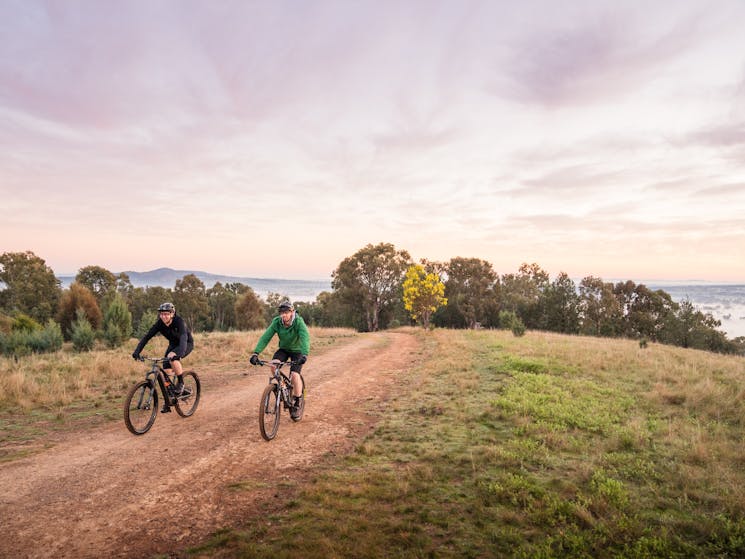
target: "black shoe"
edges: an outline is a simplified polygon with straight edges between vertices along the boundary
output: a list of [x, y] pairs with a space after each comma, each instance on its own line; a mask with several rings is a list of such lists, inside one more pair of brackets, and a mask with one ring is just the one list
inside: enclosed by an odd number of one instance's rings
[[296, 420], [300, 417], [300, 413], [301, 397], [295, 397], [294, 402], [290, 410], [290, 412], [291, 418]]
[[161, 409], [161, 413], [170, 413], [171, 411], [170, 407], [165, 406]]

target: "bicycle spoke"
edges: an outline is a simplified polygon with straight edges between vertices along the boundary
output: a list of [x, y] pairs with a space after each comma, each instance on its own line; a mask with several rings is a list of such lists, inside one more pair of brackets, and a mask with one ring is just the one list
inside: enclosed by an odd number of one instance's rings
[[177, 397], [175, 407], [178, 414], [183, 417], [189, 417], [195, 412], [201, 396], [201, 384], [198, 376], [194, 371], [189, 371], [183, 374], [183, 390], [182, 395]]
[[134, 434], [140, 435], [148, 431], [154, 422], [157, 414], [158, 398], [157, 392], [149, 382], [142, 381], [133, 386], [125, 400], [124, 409], [124, 417], [127, 428]]
[[278, 390], [275, 384], [270, 384], [265, 389], [262, 396], [259, 407], [259, 424], [262, 437], [268, 441], [273, 439], [276, 435], [278, 429], [280, 417], [279, 409]]

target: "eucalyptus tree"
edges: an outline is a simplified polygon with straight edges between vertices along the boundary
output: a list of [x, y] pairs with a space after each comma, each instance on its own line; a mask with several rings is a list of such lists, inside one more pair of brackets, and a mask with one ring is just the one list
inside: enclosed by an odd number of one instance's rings
[[226, 331], [234, 327], [236, 318], [235, 309], [237, 298], [236, 292], [223, 285], [221, 282], [216, 282], [211, 288], [207, 289], [206, 293], [209, 306], [211, 326], [213, 330]]
[[6, 314], [23, 313], [42, 324], [55, 315], [60, 298], [62, 294], [61, 283], [56, 277], [51, 268], [47, 266], [44, 260], [30, 251], [24, 252], [7, 252], [0, 255], [0, 310]]
[[522, 319], [528, 328], [543, 328], [541, 321], [544, 313], [542, 307], [544, 291], [549, 287], [549, 275], [536, 263], [529, 264], [522, 263], [516, 274], [504, 274], [501, 279], [501, 300], [502, 308], [513, 312]]
[[256, 294], [252, 288], [248, 287], [237, 296], [234, 306], [235, 322], [236, 328], [240, 330], [251, 330], [261, 328], [266, 325], [264, 304]]
[[376, 331], [386, 326], [385, 319], [393, 310], [396, 303], [400, 304], [402, 284], [405, 273], [412, 262], [409, 253], [404, 250], [396, 250], [393, 244], [381, 243], [377, 245], [368, 244], [353, 255], [344, 259], [332, 274], [332, 288], [344, 304], [354, 311], [361, 320], [357, 326], [368, 331]]
[[599, 336], [618, 336], [621, 331], [622, 313], [621, 306], [615, 296], [612, 283], [605, 282], [600, 278], [593, 276], [587, 276], [581, 280], [579, 287], [581, 324], [580, 331], [584, 334]]
[[209, 323], [210, 311], [209, 302], [206, 291], [205, 284], [194, 274], [187, 274], [183, 278], [176, 280], [173, 292], [173, 303], [175, 304], [177, 312], [186, 322], [189, 328], [192, 332], [203, 330], [207, 327]]
[[75, 278], [76, 282], [90, 290], [95, 297], [101, 309], [105, 310], [117, 289], [117, 277], [111, 272], [103, 267], [91, 265], [81, 268], [78, 272]]
[[475, 258], [454, 257], [448, 262], [446, 270], [445, 290], [444, 295], [448, 302], [443, 313], [438, 314], [438, 325], [442, 319], [456, 322], [447, 325], [458, 327], [457, 321], [467, 328], [475, 328], [480, 325], [491, 324], [490, 316], [494, 317], [494, 326], [498, 325], [499, 295], [499, 283], [498, 276], [488, 261]]
[[543, 290], [541, 307], [542, 309], [541, 328], [551, 331], [570, 334], [576, 334], [579, 330], [579, 312], [580, 300], [575, 283], [565, 272], [560, 272], [558, 276], [548, 285]]

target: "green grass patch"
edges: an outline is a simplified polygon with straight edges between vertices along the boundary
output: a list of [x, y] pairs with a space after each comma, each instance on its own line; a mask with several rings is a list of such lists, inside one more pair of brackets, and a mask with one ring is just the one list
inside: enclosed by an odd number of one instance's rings
[[[419, 383], [399, 387], [381, 413], [378, 428], [347, 457], [330, 457], [313, 470], [312, 480], [299, 487], [275, 514], [260, 522], [249, 521], [242, 530], [225, 530], [189, 553], [201, 557], [272, 557], [459, 558], [508, 557], [523, 558], [732, 558], [745, 556], [744, 465], [741, 457], [742, 431], [734, 419], [742, 416], [743, 398], [719, 400], [719, 411], [709, 405], [711, 398], [745, 372], [742, 360], [677, 349], [673, 359], [669, 349], [652, 345], [643, 352], [622, 341], [593, 339], [531, 333], [518, 339], [506, 332], [436, 331], [423, 337], [431, 358], [413, 372]], [[686, 403], [663, 397], [672, 388]], [[710, 361], [719, 376], [707, 374]], [[702, 374], [712, 379], [704, 388]]]

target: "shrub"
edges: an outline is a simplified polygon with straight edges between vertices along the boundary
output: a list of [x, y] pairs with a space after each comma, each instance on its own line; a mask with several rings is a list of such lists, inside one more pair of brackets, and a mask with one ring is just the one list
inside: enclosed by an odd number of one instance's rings
[[63, 340], [62, 333], [59, 324], [50, 319], [47, 323], [46, 327], [33, 330], [20, 329], [14, 330], [7, 334], [0, 333], [0, 354], [18, 357], [24, 356], [33, 353], [47, 353], [57, 351], [62, 348]]
[[107, 308], [104, 317], [103, 336], [107, 344], [111, 348], [115, 348], [120, 346], [130, 335], [132, 331], [132, 316], [125, 302], [120, 294], [116, 294]]
[[124, 337], [119, 327], [116, 323], [112, 322], [107, 322], [103, 335], [103, 337], [108, 347], [113, 349], [121, 346], [124, 340]]
[[140, 321], [134, 333], [135, 337], [139, 339], [143, 337], [157, 320], [159, 315], [154, 311], [147, 311], [142, 314]]
[[95, 343], [95, 331], [86, 317], [85, 311], [79, 308], [77, 312], [77, 320], [71, 325], [71, 337], [74, 349], [79, 352], [92, 350]]
[[505, 310], [499, 312], [499, 327], [503, 329], [511, 329], [514, 322], [517, 318], [517, 315], [512, 311], [503, 311]]
[[37, 335], [40, 341], [38, 351], [43, 352], [54, 352], [60, 350], [62, 347], [64, 338], [62, 332], [61, 327], [58, 323], [51, 319], [49, 319], [44, 329], [40, 332]]
[[511, 330], [514, 336], [519, 337], [524, 336], [526, 329], [526, 327], [522, 320], [518, 317], [516, 317], [511, 326]]
[[42, 330], [41, 325], [28, 315], [21, 313], [19, 313], [14, 316], [11, 329], [16, 332], [25, 332], [29, 333]]
[[519, 337], [525, 335], [526, 327], [520, 316], [519, 318], [514, 311], [501, 311], [499, 314], [499, 328], [511, 330], [514, 336]]

